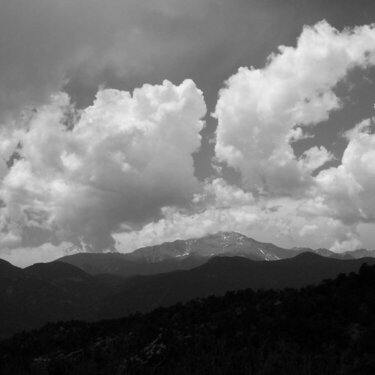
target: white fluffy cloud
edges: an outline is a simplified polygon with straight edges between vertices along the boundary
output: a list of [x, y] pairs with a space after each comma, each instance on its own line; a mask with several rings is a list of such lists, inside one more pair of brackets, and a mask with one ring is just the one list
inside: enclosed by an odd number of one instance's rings
[[313, 146], [297, 158], [290, 143], [305, 137], [302, 127], [311, 126], [328, 119], [331, 111], [339, 109], [341, 104], [334, 90], [337, 83], [343, 80], [351, 69], [358, 67], [364, 69], [375, 64], [375, 26], [364, 26], [339, 32], [323, 21], [313, 27], [305, 27], [295, 48], [281, 46], [278, 54], [271, 55], [264, 69], [242, 68], [227, 81], [227, 85], [220, 93], [215, 114], [218, 120], [216, 147], [216, 159], [238, 170], [243, 178], [243, 190], [230, 185], [221, 179], [215, 179], [205, 184], [204, 192], [194, 197], [195, 208], [191, 211], [166, 209], [161, 220], [148, 224], [139, 231], [118, 236], [123, 248], [132, 248], [180, 238], [197, 237], [222, 230], [235, 230], [265, 241], [271, 241], [286, 246], [326, 247], [336, 251], [350, 250], [362, 246], [359, 228], [362, 223], [375, 223], [375, 135], [370, 132], [372, 120], [365, 120], [345, 135], [349, 143], [338, 166], [320, 170], [335, 158], [332, 153], [322, 146]]
[[328, 119], [330, 112], [341, 107], [340, 101], [334, 91], [336, 84], [344, 78], [350, 70], [356, 67], [364, 68], [375, 64], [375, 26], [364, 26], [339, 32], [325, 22], [321, 22], [313, 27], [305, 27], [299, 39], [296, 47], [279, 46], [279, 53], [271, 55], [265, 69], [242, 68], [226, 82], [226, 87], [220, 91], [215, 114], [218, 120], [217, 139], [215, 150], [217, 159], [240, 171], [247, 189], [281, 195], [288, 195], [304, 190], [313, 183], [311, 176], [312, 169], [317, 168], [330, 159], [329, 154], [324, 150], [313, 149], [304, 156], [308, 163], [298, 161], [290, 144], [296, 137], [296, 127], [313, 125]]
[[346, 133], [349, 143], [343, 155], [341, 164], [337, 167], [328, 169], [321, 171], [316, 178], [317, 184], [317, 192], [324, 200], [325, 205], [329, 207], [331, 216], [339, 218], [346, 223], [371, 222], [375, 222], [375, 134], [370, 133], [374, 125], [374, 120], [369, 119], [365, 120], [350, 131]]
[[323, 146], [315, 145], [296, 158], [291, 143], [309, 136], [305, 129], [329, 118], [330, 113], [342, 105], [334, 90], [338, 82], [343, 81], [350, 70], [375, 65], [375, 26], [364, 26], [339, 32], [324, 22], [303, 30], [296, 47], [280, 47], [278, 54], [271, 55], [264, 69], [242, 68], [228, 80], [225, 88], [220, 91], [215, 113], [218, 123], [215, 152], [217, 161], [236, 169], [242, 177], [242, 186], [237, 186], [217, 176], [203, 182], [196, 180], [192, 155], [199, 149], [206, 107], [202, 93], [190, 79], [177, 86], [165, 80], [162, 85], [145, 85], [132, 93], [110, 89], [100, 89], [92, 105], [82, 110], [76, 110], [65, 93], [54, 95], [49, 103], [26, 115], [17, 128], [1, 128], [0, 151], [0, 244], [7, 259], [21, 264], [62, 255], [66, 246], [72, 244], [96, 251], [116, 248], [122, 252], [146, 245], [200, 236], [221, 231], [238, 231], [260, 240], [286, 246], [327, 247], [339, 252], [361, 246], [361, 225], [375, 226], [375, 135], [372, 129], [374, 120], [365, 120], [344, 135], [349, 143], [338, 166], [327, 168], [327, 163], [333, 161], [334, 155]]
[[194, 201], [196, 206], [191, 210], [178, 210], [169, 208], [164, 210], [164, 218], [148, 224], [138, 231], [117, 234], [118, 250], [127, 252], [132, 249], [178, 239], [196, 238], [221, 231], [237, 231], [264, 242], [272, 242], [285, 247], [318, 247], [332, 248], [337, 251], [349, 250], [361, 244], [356, 237], [356, 227], [352, 225], [345, 225], [339, 219], [322, 214], [316, 216], [316, 212], [307, 212], [305, 205], [312, 203], [307, 199], [281, 198], [272, 199], [264, 198], [255, 198], [251, 193], [243, 191], [237, 187], [230, 185], [222, 179], [215, 179], [205, 183], [204, 192], [196, 195]]
[[20, 159], [15, 162], [3, 179], [0, 195], [3, 202], [2, 213], [4, 240], [8, 235], [17, 244], [25, 235], [25, 228], [41, 228], [54, 233], [55, 241], [69, 241], [76, 244], [84, 243], [95, 250], [114, 248], [114, 243], [111, 235], [125, 225], [131, 228], [157, 217], [164, 206], [187, 206], [193, 195], [200, 188], [194, 174], [192, 154], [200, 147], [200, 131], [204, 125], [200, 119], [205, 115], [206, 109], [202, 94], [190, 79], [177, 86], [165, 80], [162, 85], [145, 85], [131, 93], [107, 89], [98, 92], [93, 105], [83, 110], [79, 115], [75, 113], [66, 94], [55, 95], [49, 104], [39, 109], [30, 121], [29, 128], [20, 138]]
[[333, 160], [334, 156], [323, 146], [320, 147], [314, 146], [303, 153], [299, 161], [304, 171], [311, 173], [323, 166], [328, 162]]

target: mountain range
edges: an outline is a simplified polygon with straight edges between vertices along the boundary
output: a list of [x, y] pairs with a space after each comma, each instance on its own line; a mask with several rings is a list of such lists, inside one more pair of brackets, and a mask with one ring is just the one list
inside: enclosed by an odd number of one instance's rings
[[180, 241], [140, 249], [130, 254], [79, 254], [66, 257], [50, 263], [38, 263], [24, 269], [16, 267], [0, 259], [0, 337], [5, 337], [22, 330], [39, 327], [51, 321], [78, 319], [91, 321], [124, 316], [138, 311], [145, 312], [161, 306], [167, 306], [199, 297], [211, 295], [222, 295], [228, 291], [250, 288], [255, 290], [262, 289], [270, 289], [297, 288], [318, 283], [325, 279], [334, 277], [342, 273], [356, 272], [363, 263], [375, 264], [375, 259], [371, 257], [355, 259], [353, 255], [347, 259], [338, 259], [327, 250], [323, 255], [304, 249], [283, 249], [271, 244], [261, 243], [236, 233], [223, 233], [196, 240]]
[[[250, 289], [227, 293], [223, 296], [212, 296], [153, 310], [145, 314], [134, 314], [120, 319], [104, 320], [96, 322], [69, 321], [48, 324], [40, 329], [18, 334], [7, 340], [0, 341], [0, 374], [5, 375], [55, 374], [64, 375], [80, 374], [101, 375], [109, 374], [146, 375], [211, 375], [244, 374], [263, 375], [267, 374], [290, 375], [374, 375], [375, 359], [375, 266], [364, 266], [357, 272], [324, 281], [318, 285], [299, 289], [269, 290], [254, 291]], [[293, 258], [300, 264], [309, 261], [321, 263], [320, 256], [308, 254]], [[271, 264], [289, 264], [289, 260], [266, 263]], [[333, 259], [332, 264], [347, 262]]]
[[319, 283], [325, 279], [333, 278], [340, 274], [358, 271], [363, 263], [375, 264], [375, 258], [348, 259], [344, 260], [324, 257], [313, 253], [302, 253], [293, 258], [274, 261], [256, 261], [240, 257], [213, 257], [206, 263], [190, 270], [176, 271], [162, 274], [137, 276], [127, 279], [121, 284], [116, 289], [112, 294], [104, 298], [97, 307], [97, 317], [106, 319], [123, 316], [136, 312], [146, 312], [161, 306], [169, 306], [179, 302], [184, 302], [196, 298], [202, 298], [211, 295], [223, 295], [228, 291], [245, 289], [250, 288], [254, 290], [271, 289], [298, 288]]
[[213, 257], [220, 256], [238, 256], [257, 261], [272, 261], [290, 258], [305, 252], [311, 252], [326, 257], [342, 259], [357, 259], [367, 257], [375, 257], [375, 251], [363, 249], [339, 254], [326, 249], [295, 248], [289, 249], [282, 248], [270, 243], [263, 243], [236, 232], [222, 232], [196, 239], [180, 240], [142, 248], [130, 253], [80, 253], [63, 257], [58, 260], [75, 266], [92, 275], [108, 273], [124, 277], [163, 273], [178, 270], [185, 270], [194, 268], [203, 264]]

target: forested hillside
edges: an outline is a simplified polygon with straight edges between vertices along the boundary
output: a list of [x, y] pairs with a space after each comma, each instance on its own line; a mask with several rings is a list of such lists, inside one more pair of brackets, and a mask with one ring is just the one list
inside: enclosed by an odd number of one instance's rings
[[296, 289], [229, 292], [223, 297], [210, 297], [155, 310], [147, 314], [136, 314], [122, 319], [89, 323], [74, 321], [47, 325], [42, 329], [18, 335], [0, 344], [0, 373], [5, 375], [12, 374], [83, 374], [87, 375], [122, 374], [158, 374], [162, 375], [193, 374], [320, 375], [363, 375], [375, 373], [375, 266], [363, 265], [358, 274], [340, 275], [334, 280], [326, 280], [318, 286]]

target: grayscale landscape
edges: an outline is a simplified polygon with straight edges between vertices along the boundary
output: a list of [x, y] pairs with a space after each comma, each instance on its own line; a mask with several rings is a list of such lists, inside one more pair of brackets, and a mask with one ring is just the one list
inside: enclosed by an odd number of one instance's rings
[[375, 374], [375, 3], [370, 0], [106, 0], [1, 0], [0, 5], [0, 375], [12, 375], [186, 375], [370, 375]]

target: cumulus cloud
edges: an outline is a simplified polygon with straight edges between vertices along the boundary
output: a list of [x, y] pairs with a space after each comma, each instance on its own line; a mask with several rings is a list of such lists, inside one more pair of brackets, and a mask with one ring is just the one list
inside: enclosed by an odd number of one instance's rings
[[281, 46], [278, 53], [270, 55], [267, 65], [263, 69], [241, 68], [226, 83], [226, 87], [220, 91], [215, 113], [218, 120], [217, 139], [215, 148], [216, 158], [241, 172], [245, 186], [249, 189], [279, 195], [294, 194], [309, 187], [313, 182], [310, 172], [330, 159], [329, 154], [321, 148], [311, 150], [303, 156], [304, 161], [297, 160], [290, 142], [303, 135], [298, 128], [314, 125], [328, 119], [331, 112], [340, 108], [341, 104], [334, 91], [336, 84], [345, 78], [349, 71], [357, 67], [364, 68], [375, 65], [375, 25], [357, 27], [339, 32], [326, 22], [321, 22], [312, 27], [305, 27], [298, 40], [296, 47]]
[[204, 124], [200, 119], [205, 115], [206, 109], [202, 94], [190, 79], [177, 86], [165, 80], [162, 85], [145, 85], [131, 93], [109, 89], [99, 90], [92, 106], [85, 108], [79, 114], [75, 113], [67, 95], [61, 94], [54, 96], [49, 104], [40, 108], [31, 119], [27, 129], [20, 138], [19, 159], [15, 160], [2, 182], [0, 197], [4, 205], [1, 209], [3, 239], [10, 238], [5, 245], [17, 246], [25, 236], [25, 228], [40, 228], [53, 234], [55, 242], [68, 241], [78, 245], [83, 243], [93, 250], [114, 248], [112, 233], [124, 228], [133, 228], [159, 216], [163, 206], [187, 206], [194, 193], [200, 189], [195, 177], [192, 155], [200, 146], [200, 133]]
[[[338, 166], [321, 170], [313, 179], [313, 184], [306, 191], [304, 196], [297, 200], [298, 207], [293, 215], [303, 224], [298, 234], [303, 241], [315, 243], [325, 237], [324, 245], [334, 251], [346, 251], [364, 246], [361, 237], [361, 226], [366, 225], [373, 230], [375, 222], [375, 172], [374, 168], [375, 158], [375, 135], [372, 131], [374, 126], [374, 119], [366, 119], [345, 134], [348, 144], [344, 152], [341, 162]], [[311, 163], [311, 157], [317, 160], [318, 166], [323, 161], [327, 160], [327, 150], [320, 151], [314, 148], [307, 151], [306, 162]], [[371, 236], [367, 236], [367, 243], [372, 247], [373, 237], [370, 241]], [[311, 164], [316, 166], [315, 161]]]
[[334, 157], [325, 147], [321, 146], [320, 147], [314, 146], [303, 153], [299, 161], [302, 166], [303, 170], [310, 173], [323, 166], [328, 162], [333, 160]]
[[374, 119], [366, 119], [350, 131], [345, 134], [349, 142], [343, 155], [341, 164], [337, 167], [334, 167], [321, 171], [316, 178], [318, 192], [324, 200], [325, 205], [329, 207], [331, 215], [341, 219], [344, 223], [375, 222], [375, 134], [371, 133], [371, 130], [374, 126]]
[[[145, 85], [133, 92], [101, 88], [92, 105], [78, 110], [66, 93], [54, 94], [48, 103], [27, 111], [9, 127], [0, 128], [0, 245], [6, 258], [26, 265], [32, 259], [49, 259], [62, 255], [70, 244], [86, 250], [101, 251], [108, 249], [126, 251], [146, 245], [201, 236], [220, 231], [238, 231], [259, 240], [285, 246], [327, 247], [339, 252], [362, 246], [359, 227], [361, 223], [371, 224], [375, 223], [375, 135], [372, 130], [374, 119], [365, 120], [345, 134], [348, 144], [341, 161], [335, 160], [337, 166], [332, 168], [333, 152], [320, 145], [315, 145], [296, 156], [291, 144], [312, 136], [309, 128], [328, 119], [331, 113], [343, 105], [334, 88], [355, 68], [365, 68], [375, 65], [375, 26], [364, 26], [339, 32], [324, 21], [312, 27], [305, 27], [295, 47], [280, 47], [278, 53], [271, 55], [264, 69], [242, 68], [227, 81], [225, 88], [220, 91], [215, 113], [218, 120], [215, 150], [217, 175], [200, 182], [195, 175], [193, 156], [200, 148], [206, 106], [202, 93], [190, 79], [177, 86], [166, 80], [162, 85]], [[170, 7], [167, 0], [166, 7], [158, 10], [163, 16], [177, 19], [191, 8]], [[118, 76], [126, 71], [124, 55], [115, 56], [112, 52], [108, 56], [119, 69]], [[242, 178], [241, 184], [235, 185], [224, 178], [229, 168], [234, 168]], [[144, 37], [143, 31], [134, 30], [134, 41]], [[149, 56], [146, 51], [143, 57], [147, 63]], [[99, 66], [106, 66], [108, 62], [98, 62]]]
[[196, 237], [223, 230], [235, 230], [265, 241], [270, 241], [286, 246], [325, 247], [337, 252], [355, 249], [363, 245], [359, 233], [361, 223], [373, 223], [375, 215], [374, 135], [371, 129], [373, 120], [365, 120], [345, 134], [348, 144], [341, 161], [337, 167], [327, 167], [327, 163], [335, 159], [332, 153], [322, 146], [314, 146], [306, 150], [297, 158], [291, 146], [292, 142], [308, 137], [304, 129], [326, 120], [332, 111], [340, 109], [342, 105], [335, 92], [335, 86], [346, 77], [349, 71], [357, 67], [364, 69], [375, 64], [375, 26], [364, 26], [338, 32], [324, 21], [312, 27], [306, 27], [299, 38], [296, 47], [281, 47], [279, 53], [270, 56], [267, 66], [262, 70], [242, 68], [227, 81], [227, 86], [220, 93], [215, 115], [218, 119], [216, 146], [216, 159], [238, 170], [244, 179], [242, 188], [228, 184], [224, 179], [214, 179], [205, 183], [204, 190], [193, 199], [195, 206], [191, 211], [165, 209], [163, 218], [144, 226], [140, 231], [119, 235], [120, 248], [132, 248], [180, 238]]
[[272, 242], [284, 247], [293, 247], [332, 248], [336, 251], [351, 250], [354, 244], [359, 245], [360, 241], [354, 242], [356, 237], [356, 225], [345, 225], [339, 219], [324, 215], [317, 215], [306, 212], [305, 205], [309, 203], [307, 199], [275, 198], [254, 197], [250, 192], [245, 192], [239, 188], [229, 184], [220, 178], [205, 182], [203, 193], [197, 194], [194, 200], [195, 206], [189, 210], [179, 210], [172, 208], [164, 208], [164, 216], [159, 220], [149, 223], [139, 230], [126, 233], [119, 233], [115, 235], [118, 242], [118, 250], [126, 252], [141, 247], [179, 239], [198, 238], [207, 234], [212, 234], [222, 231], [236, 231], [265, 242]]

